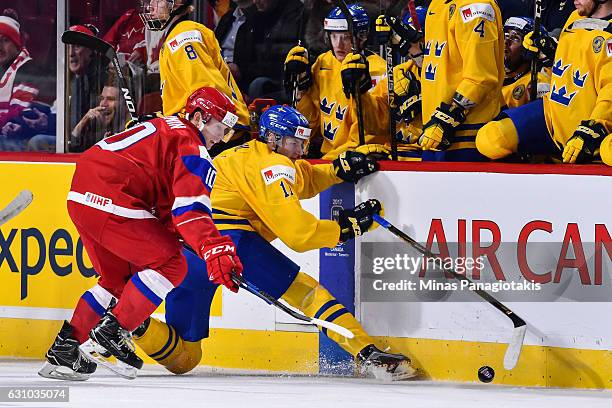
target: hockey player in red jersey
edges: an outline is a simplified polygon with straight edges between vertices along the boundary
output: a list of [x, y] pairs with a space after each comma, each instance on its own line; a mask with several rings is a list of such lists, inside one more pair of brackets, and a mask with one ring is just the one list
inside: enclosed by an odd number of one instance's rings
[[[230, 278], [231, 271], [241, 274], [242, 266], [235, 252], [235, 245], [229, 237], [220, 235], [212, 222], [210, 196], [216, 173], [206, 149], [221, 140], [237, 121], [236, 108], [229, 98], [213, 88], [205, 87], [194, 92], [187, 101], [185, 119], [177, 117], [163, 117], [144, 122], [103, 140], [84, 153], [78, 161], [68, 197], [68, 212], [78, 231], [95, 269], [100, 276], [98, 284], [83, 295], [79, 301], [70, 323], [66, 322], [46, 355], [47, 362], [39, 374], [46, 377], [66, 379], [84, 379], [95, 370], [95, 364], [82, 357], [92, 358], [90, 353], [79, 352], [79, 346], [89, 338], [101, 355], [113, 354], [122, 363], [116, 368], [128, 376], [144, 363], [136, 356], [129, 333], [141, 324], [159, 305], [170, 291], [181, 283], [187, 273], [187, 263], [181, 251], [180, 237], [206, 261], [209, 280], [237, 291], [237, 287]], [[119, 301], [107, 312], [113, 297]], [[60, 367], [70, 368], [62, 374]]]

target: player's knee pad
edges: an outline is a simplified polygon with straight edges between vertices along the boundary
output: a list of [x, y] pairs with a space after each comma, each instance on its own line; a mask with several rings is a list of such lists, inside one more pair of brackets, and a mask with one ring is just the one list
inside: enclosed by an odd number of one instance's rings
[[519, 137], [515, 126], [511, 119], [505, 118], [500, 120], [490, 122], [483, 126], [478, 132], [476, 138], [476, 146], [479, 152], [491, 159], [500, 159], [518, 151]]
[[604, 163], [609, 166], [612, 166], [612, 134], [604, 138], [600, 147], [600, 155], [603, 162]]
[[140, 336], [134, 336], [135, 343], [148, 355], [174, 374], [183, 374], [189, 372], [198, 365], [202, 358], [201, 341], [189, 342], [182, 339], [174, 328], [152, 317], [148, 329]]

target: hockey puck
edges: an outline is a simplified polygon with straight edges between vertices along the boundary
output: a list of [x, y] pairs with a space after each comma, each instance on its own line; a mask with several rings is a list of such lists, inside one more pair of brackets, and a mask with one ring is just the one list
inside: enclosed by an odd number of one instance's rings
[[478, 377], [481, 382], [485, 383], [489, 383], [494, 379], [495, 373], [493, 369], [491, 367], [487, 366], [483, 366], [479, 368], [478, 373]]

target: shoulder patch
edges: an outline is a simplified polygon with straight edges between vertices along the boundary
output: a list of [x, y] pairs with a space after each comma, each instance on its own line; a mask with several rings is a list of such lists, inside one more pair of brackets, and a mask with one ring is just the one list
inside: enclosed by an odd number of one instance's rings
[[515, 100], [521, 100], [521, 99], [525, 93], [526, 88], [525, 87], [525, 86], [521, 84], [521, 85], [518, 86], [513, 90], [512, 95]]
[[602, 49], [602, 47], [604, 43], [604, 39], [602, 36], [598, 36], [593, 39], [592, 45], [594, 53], [599, 53]]
[[464, 23], [467, 23], [475, 19], [483, 18], [492, 22], [496, 22], [495, 16], [495, 12], [491, 4], [484, 3], [474, 3], [460, 8], [461, 17]]
[[612, 39], [609, 39], [606, 44], [606, 48], [607, 54], [608, 57], [612, 57]]
[[202, 33], [197, 30], [186, 31], [181, 33], [174, 37], [166, 41], [168, 47], [173, 54], [180, 49], [185, 44], [194, 42], [203, 43]]
[[296, 174], [295, 168], [283, 165], [274, 165], [261, 170], [262, 177], [266, 185], [269, 185], [283, 178], [290, 182], [290, 183], [295, 184]]

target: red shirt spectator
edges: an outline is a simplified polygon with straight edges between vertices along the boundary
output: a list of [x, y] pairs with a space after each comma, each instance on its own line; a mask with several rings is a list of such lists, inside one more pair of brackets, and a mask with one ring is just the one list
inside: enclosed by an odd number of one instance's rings
[[36, 98], [39, 92], [38, 86], [33, 83], [35, 77], [32, 59], [23, 44], [20, 32], [20, 26], [13, 11], [5, 10], [4, 15], [0, 16], [0, 129], [10, 120], [18, 117], [21, 112]]

